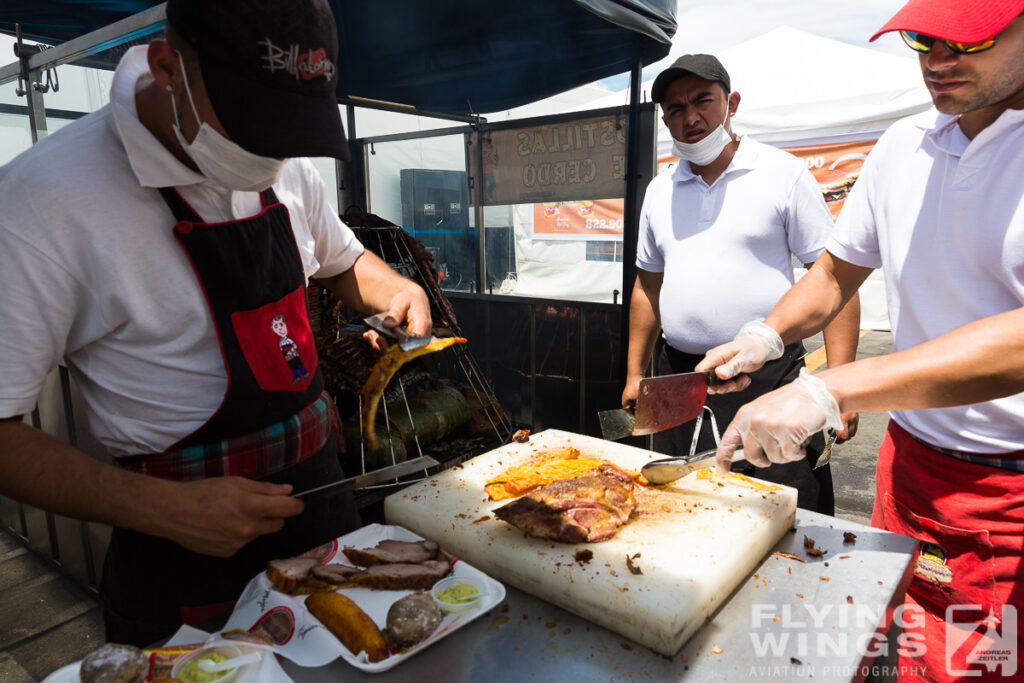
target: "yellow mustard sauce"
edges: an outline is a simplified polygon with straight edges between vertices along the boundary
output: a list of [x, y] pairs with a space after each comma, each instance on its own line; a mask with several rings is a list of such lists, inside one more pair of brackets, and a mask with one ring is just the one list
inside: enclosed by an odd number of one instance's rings
[[481, 593], [473, 586], [460, 582], [455, 585], [447, 588], [437, 593], [437, 598], [443, 602], [451, 604], [459, 604], [469, 602]]
[[182, 683], [211, 683], [227, 675], [231, 671], [209, 672], [203, 671], [199, 666], [200, 661], [210, 661], [217, 663], [228, 659], [226, 656], [218, 652], [212, 652], [201, 656], [189, 662], [178, 675]]

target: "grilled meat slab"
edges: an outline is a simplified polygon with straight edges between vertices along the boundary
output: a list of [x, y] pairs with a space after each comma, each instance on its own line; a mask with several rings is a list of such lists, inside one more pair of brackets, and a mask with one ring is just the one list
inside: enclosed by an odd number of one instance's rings
[[540, 487], [529, 494], [493, 511], [496, 517], [524, 531], [527, 535], [569, 543], [597, 542], [606, 540], [614, 536], [620, 526], [625, 523], [636, 506], [633, 481], [629, 475], [616, 467], [608, 464], [599, 467], [592, 473], [556, 482]]
[[400, 563], [418, 563], [437, 558], [439, 547], [437, 543], [429, 540], [414, 542], [401, 541], [388, 539], [382, 541], [372, 548], [357, 549], [353, 548], [344, 548], [343, 552], [350, 562], [361, 567], [368, 567], [381, 564]]

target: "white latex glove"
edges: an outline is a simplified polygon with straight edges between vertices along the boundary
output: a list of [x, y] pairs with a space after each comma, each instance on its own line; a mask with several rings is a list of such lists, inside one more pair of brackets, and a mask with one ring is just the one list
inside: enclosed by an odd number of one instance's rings
[[732, 341], [709, 350], [702, 361], [695, 367], [696, 371], [703, 372], [714, 369], [719, 380], [736, 380], [709, 387], [709, 393], [725, 393], [745, 389], [751, 381], [745, 375], [761, 368], [766, 362], [780, 358], [784, 351], [783, 341], [777, 332], [759, 319], [744, 324]]
[[814, 433], [829, 428], [838, 430], [843, 427], [838, 404], [821, 379], [810, 374], [805, 368], [801, 368], [799, 377], [791, 383], [762, 396], [742, 407], [723, 435], [717, 457], [718, 470], [723, 473], [728, 472], [732, 454], [741, 446], [744, 450], [744, 458], [755, 466], [766, 467], [770, 464], [796, 461], [806, 456], [805, 443]]

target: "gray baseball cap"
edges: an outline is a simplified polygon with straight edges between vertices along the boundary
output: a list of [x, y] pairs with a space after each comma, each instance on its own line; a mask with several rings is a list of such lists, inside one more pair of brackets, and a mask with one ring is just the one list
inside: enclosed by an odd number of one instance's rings
[[665, 90], [671, 82], [681, 77], [692, 74], [704, 79], [721, 83], [727, 93], [731, 93], [731, 87], [729, 74], [717, 58], [711, 55], [703, 54], [688, 54], [679, 58], [669, 67], [660, 73], [656, 78], [651, 89], [651, 97], [654, 102], [660, 104], [664, 97]]

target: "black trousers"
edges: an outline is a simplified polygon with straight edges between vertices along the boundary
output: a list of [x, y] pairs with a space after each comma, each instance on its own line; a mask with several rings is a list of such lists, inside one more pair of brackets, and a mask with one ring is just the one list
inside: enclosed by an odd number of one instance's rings
[[[830, 466], [826, 465], [818, 470], [812, 469], [824, 447], [824, 438], [819, 432], [811, 441], [807, 449], [807, 459], [791, 463], [773, 464], [766, 468], [757, 468], [744, 461], [734, 464], [734, 470], [766, 481], [788, 485], [798, 490], [798, 507], [834, 516], [834, 493]], [[751, 375], [751, 385], [743, 391], [720, 395], [709, 395], [705, 404], [713, 411], [720, 433], [724, 431], [742, 406], [758, 397], [793, 381], [799, 374], [805, 352], [802, 342], [787, 346], [782, 357], [767, 363], [759, 370]], [[692, 420], [675, 428], [656, 434], [654, 438], [654, 450], [673, 456], [688, 455], [697, 420]], [[657, 371], [660, 375], [691, 372], [704, 356], [683, 353], [660, 340], [657, 355]], [[711, 449], [716, 446], [710, 419], [705, 414], [697, 444], [696, 451]]]
[[[101, 590], [107, 641], [145, 647], [169, 637], [186, 621], [201, 621], [231, 607], [249, 581], [266, 568], [268, 560], [295, 556], [319, 546], [361, 526], [352, 486], [343, 486], [310, 495], [302, 515], [287, 519], [281, 532], [256, 538], [231, 558], [218, 558], [192, 552], [169, 540], [115, 527], [105, 560]], [[263, 481], [292, 484], [295, 492], [343, 478], [333, 436], [323, 449], [299, 464], [267, 477]]]

